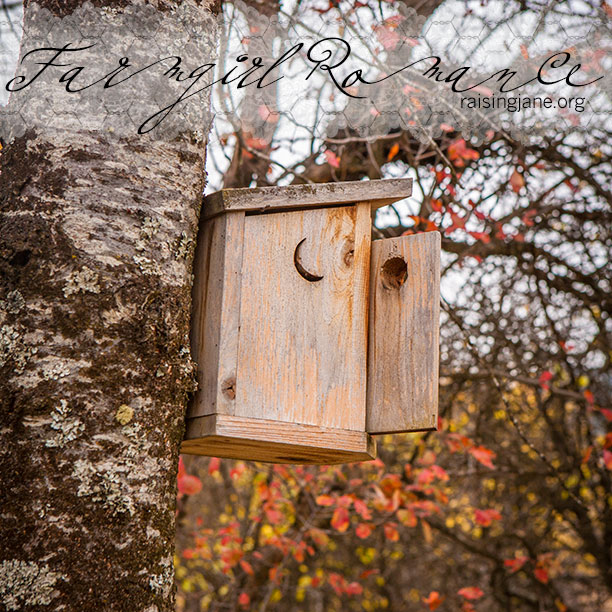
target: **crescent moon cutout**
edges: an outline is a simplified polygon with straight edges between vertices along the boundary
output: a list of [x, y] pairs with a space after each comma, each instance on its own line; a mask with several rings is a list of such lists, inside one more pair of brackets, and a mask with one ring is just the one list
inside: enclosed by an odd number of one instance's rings
[[323, 276], [319, 276], [311, 273], [306, 270], [302, 264], [300, 259], [299, 250], [301, 246], [306, 240], [304, 237], [298, 244], [295, 249], [294, 254], [294, 264], [299, 274], [306, 280], [310, 282], [317, 282], [323, 279]]

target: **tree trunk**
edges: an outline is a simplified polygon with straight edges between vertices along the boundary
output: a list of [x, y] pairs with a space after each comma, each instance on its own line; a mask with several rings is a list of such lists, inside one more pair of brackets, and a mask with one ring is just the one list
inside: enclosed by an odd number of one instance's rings
[[[0, 157], [0, 489], [2, 496], [0, 539], [0, 610], [169, 610], [173, 608], [173, 558], [177, 463], [187, 397], [194, 385], [189, 349], [191, 266], [204, 178], [207, 97], [200, 93], [202, 126], [188, 125], [168, 138], [98, 129], [55, 129], [36, 124], [5, 147]], [[212, 23], [210, 3], [188, 0], [182, 3], [156, 0], [148, 8], [162, 18], [168, 41], [185, 27], [183, 8], [189, 8], [191, 19]], [[74, 0], [43, 0], [42, 4], [57, 18], [71, 14], [81, 3]], [[96, 10], [112, 19], [138, 2], [96, 1]], [[25, 7], [25, 35], [36, 26], [33, 3]], [[151, 50], [151, 62], [164, 55], [164, 38]], [[93, 114], [105, 112], [102, 104], [94, 104]]]

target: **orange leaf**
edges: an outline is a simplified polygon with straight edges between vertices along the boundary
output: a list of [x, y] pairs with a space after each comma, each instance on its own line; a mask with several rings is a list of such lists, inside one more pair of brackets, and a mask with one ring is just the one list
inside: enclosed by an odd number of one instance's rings
[[399, 541], [399, 533], [396, 528], [396, 523], [386, 523], [384, 526], [384, 533], [386, 538], [391, 541], [395, 542]]
[[438, 199], [431, 199], [430, 203], [433, 211], [438, 212], [442, 212], [443, 208], [443, 206], [442, 202]]
[[464, 587], [458, 591], [458, 595], [466, 599], [471, 600], [475, 600], [481, 598], [485, 593], [478, 587]]
[[391, 147], [386, 160], [390, 162], [398, 153], [400, 148], [398, 143], [396, 143]]
[[436, 610], [444, 601], [445, 597], [440, 597], [440, 594], [436, 591], [432, 591], [427, 598], [422, 598], [423, 602], [428, 606], [430, 611]]
[[412, 528], [416, 527], [417, 523], [417, 518], [413, 511], [409, 509], [398, 509], [396, 515], [397, 517], [403, 525]]
[[429, 523], [422, 519], [421, 520], [421, 526], [422, 528], [425, 541], [429, 544], [431, 543], [433, 538], [432, 533], [431, 527], [430, 527]]
[[333, 515], [331, 522], [331, 526], [335, 529], [340, 532], [344, 532], [348, 529], [349, 523], [349, 514], [347, 509], [343, 507], [337, 507]]
[[254, 575], [254, 571], [251, 565], [247, 561], [241, 560], [240, 565], [243, 570], [246, 573], [250, 575]]
[[591, 456], [593, 450], [593, 446], [589, 446], [586, 450], [582, 458], [581, 463], [582, 464], [586, 464], [589, 460]]
[[522, 174], [520, 174], [515, 168], [509, 181], [511, 187], [515, 193], [518, 193], [525, 184], [525, 180]]
[[482, 464], [491, 469], [495, 467], [492, 461], [496, 456], [495, 452], [482, 446], [478, 446], [469, 449], [468, 452], [478, 461]]
[[604, 464], [608, 470], [612, 470], [612, 452], [608, 451], [609, 450], [604, 450], [603, 453]]
[[262, 150], [266, 148], [268, 144], [268, 141], [262, 138], [248, 138], [244, 141], [247, 148], [258, 150]]
[[317, 505], [324, 506], [330, 506], [335, 504], [335, 499], [332, 497], [328, 495], [321, 495], [317, 497], [315, 501], [316, 501]]
[[356, 535], [361, 539], [366, 539], [371, 534], [373, 530], [373, 525], [365, 523], [360, 523], [356, 529]]

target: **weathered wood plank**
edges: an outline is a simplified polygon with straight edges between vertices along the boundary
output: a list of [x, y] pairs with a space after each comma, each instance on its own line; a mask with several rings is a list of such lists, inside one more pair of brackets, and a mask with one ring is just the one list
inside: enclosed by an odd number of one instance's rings
[[294, 463], [331, 464], [374, 459], [376, 455], [376, 446], [374, 440], [365, 431], [342, 430], [299, 424], [224, 415], [211, 415], [188, 420], [186, 432], [181, 451], [186, 453], [278, 463]]
[[[324, 210], [309, 210], [247, 216], [245, 221], [236, 399], [233, 415], [351, 430], [365, 430], [365, 420], [367, 335], [366, 330], [370, 240], [370, 211], [368, 203], [355, 206]], [[299, 250], [299, 260], [305, 269], [324, 278], [316, 282], [309, 282], [299, 274], [294, 263], [294, 250], [305, 239]]]
[[370, 293], [370, 312], [368, 362], [367, 421], [366, 431], [373, 434], [415, 431], [436, 429], [437, 423], [439, 344], [439, 295], [440, 235], [438, 231], [372, 242]]
[[373, 210], [412, 195], [412, 179], [387, 179], [383, 180], [360, 181], [314, 184], [231, 189], [222, 190], [209, 195], [204, 198], [202, 213], [205, 219], [226, 211], [244, 210], [250, 212], [267, 212], [279, 210], [334, 206], [352, 204], [358, 202], [369, 202]]
[[234, 406], [237, 356], [238, 349], [242, 254], [245, 212], [235, 212], [211, 220], [202, 226], [195, 255], [191, 339], [192, 358], [197, 362], [198, 389], [188, 411], [188, 416], [193, 417], [221, 412], [231, 414]]

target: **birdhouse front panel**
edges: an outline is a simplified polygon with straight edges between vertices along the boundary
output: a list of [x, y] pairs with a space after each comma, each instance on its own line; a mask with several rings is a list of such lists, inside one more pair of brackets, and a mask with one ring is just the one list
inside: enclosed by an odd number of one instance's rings
[[333, 428], [365, 431], [367, 330], [367, 293], [365, 289], [368, 282], [371, 226], [369, 204], [247, 216], [245, 220], [242, 260], [239, 344], [237, 354], [237, 377], [236, 394], [232, 415]]
[[[198, 365], [198, 389], [189, 410], [182, 452], [284, 463], [337, 463], [375, 458], [375, 444], [369, 433], [430, 428], [436, 407], [431, 380], [424, 391], [395, 380], [386, 361], [393, 360], [400, 369], [407, 360], [406, 351], [413, 346], [419, 348], [410, 361], [420, 383], [437, 357], [437, 322], [424, 320], [437, 301], [435, 291], [427, 292], [426, 305], [416, 319], [401, 312], [420, 304], [413, 291], [431, 271], [419, 263], [411, 273], [411, 250], [405, 241], [418, 237], [401, 237], [391, 250], [376, 247], [376, 263], [372, 261], [371, 220], [373, 209], [410, 195], [410, 179], [249, 189], [223, 190], [205, 199], [194, 265], [192, 354]], [[397, 339], [385, 340], [384, 329], [388, 322]], [[429, 239], [424, 254], [426, 260], [437, 246]], [[409, 399], [405, 407], [394, 404], [392, 396], [397, 390], [399, 403]], [[376, 329], [367, 324], [372, 311], [379, 312], [374, 317]], [[405, 288], [402, 273], [406, 268], [410, 274]], [[400, 258], [404, 268], [396, 268]], [[417, 405], [423, 398], [427, 406]]]

